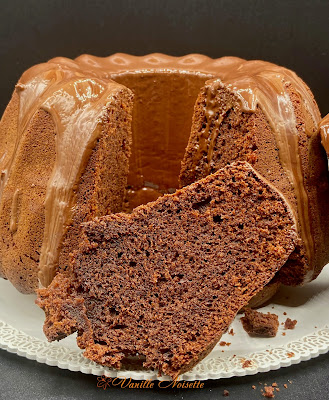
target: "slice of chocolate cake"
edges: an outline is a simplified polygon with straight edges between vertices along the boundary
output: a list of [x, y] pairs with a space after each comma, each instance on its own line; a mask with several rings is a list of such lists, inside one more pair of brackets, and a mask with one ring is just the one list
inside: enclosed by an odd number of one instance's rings
[[245, 162], [238, 162], [230, 165], [205, 178], [170, 195], [166, 195], [153, 202], [135, 209], [132, 214], [120, 214], [105, 216], [84, 224], [85, 238], [74, 255], [71, 268], [57, 275], [48, 288], [39, 290], [37, 304], [44, 309], [46, 316], [44, 331], [49, 341], [57, 340], [78, 331], [78, 346], [85, 349], [84, 355], [98, 363], [120, 369], [128, 357], [141, 357], [145, 368], [158, 370], [174, 378], [190, 369], [210, 352], [230, 325], [238, 311], [259, 291], [270, 281], [294, 249], [296, 241], [296, 230], [293, 216], [288, 205], [280, 193], [259, 175]]

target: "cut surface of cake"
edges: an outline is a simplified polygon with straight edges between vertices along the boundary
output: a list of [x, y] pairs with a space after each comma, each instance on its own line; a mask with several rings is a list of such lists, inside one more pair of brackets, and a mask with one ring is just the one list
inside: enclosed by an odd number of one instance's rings
[[39, 290], [37, 303], [46, 313], [44, 331], [49, 341], [57, 340], [78, 331], [78, 345], [85, 350], [84, 356], [98, 363], [116, 368], [122, 367], [128, 357], [140, 357], [145, 368], [157, 370], [174, 378], [191, 368], [209, 353], [229, 326], [240, 309], [274, 277], [295, 247], [297, 239], [295, 221], [289, 205], [281, 194], [245, 162], [238, 162], [219, 170], [215, 173], [174, 193], [159, 198], [155, 201], [138, 207], [130, 214], [121, 213], [97, 218], [84, 224], [84, 236], [78, 250], [74, 253], [71, 266], [56, 276], [48, 288]]
[[298, 222], [299, 240], [295, 250], [284, 267], [280, 271], [278, 281], [288, 285], [297, 285], [307, 283], [316, 277], [329, 260], [329, 215], [326, 210], [329, 199], [329, 178], [326, 158], [322, 148], [319, 130], [320, 113], [311, 92], [304, 82], [292, 71], [267, 62], [241, 60], [230, 66], [224, 66], [218, 73], [218, 78], [208, 81], [201, 90], [195, 105], [191, 134], [182, 165], [180, 181], [182, 187], [211, 173], [231, 162], [239, 160], [248, 161], [263, 176], [282, 192], [291, 205]]

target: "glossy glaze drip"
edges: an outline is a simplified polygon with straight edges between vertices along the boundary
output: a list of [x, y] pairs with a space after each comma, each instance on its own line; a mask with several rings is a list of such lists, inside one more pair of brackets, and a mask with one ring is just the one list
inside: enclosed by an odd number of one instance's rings
[[9, 228], [11, 233], [13, 234], [17, 231], [18, 215], [18, 204], [20, 192], [20, 189], [16, 189], [14, 194], [12, 202], [10, 220], [10, 224]]
[[199, 135], [195, 150], [196, 150], [194, 158], [195, 162], [195, 169], [198, 168], [197, 164], [205, 153], [207, 157], [207, 164], [205, 170], [205, 174], [207, 175], [211, 173], [211, 168], [213, 164], [213, 153], [217, 138], [219, 134], [220, 126], [227, 112], [233, 105], [227, 102], [220, 111], [220, 115], [217, 99], [216, 101], [216, 95], [218, 88], [222, 86], [222, 81], [217, 81], [215, 85], [206, 87], [205, 106], [205, 122]]
[[324, 148], [327, 153], [327, 154], [329, 158], [329, 114], [325, 117], [324, 117], [320, 123], [321, 142]]
[[97, 139], [100, 135], [102, 130], [101, 119], [106, 113], [106, 104], [111, 101], [110, 97], [115, 85], [107, 84], [107, 85], [94, 79], [85, 78], [71, 81], [57, 91], [43, 104], [42, 108], [51, 114], [56, 126], [56, 158], [54, 168], [47, 187], [45, 203], [45, 226], [44, 239], [41, 251], [39, 266], [39, 278], [41, 283], [46, 286], [50, 283], [56, 272], [60, 248], [67, 224], [72, 216], [74, 203], [74, 194], [78, 180], [82, 173]]
[[[42, 285], [47, 286], [51, 281], [57, 269], [58, 257], [65, 229], [72, 216], [75, 191], [78, 180], [88, 160], [94, 144], [100, 133], [100, 121], [106, 110], [106, 106], [111, 100], [113, 89], [121, 86], [106, 80], [87, 77], [78, 66], [67, 65], [66, 63], [58, 64], [48, 63], [38, 65], [25, 72], [16, 87], [19, 97], [19, 111], [17, 135], [13, 153], [8, 157], [2, 157], [2, 191], [9, 176], [22, 137], [33, 117], [39, 109], [43, 109], [51, 114], [55, 125], [56, 139], [56, 159], [52, 174], [49, 180], [46, 192], [45, 207], [45, 223], [44, 238], [39, 261], [39, 279]], [[18, 193], [16, 190], [12, 202], [12, 213], [10, 225], [10, 231], [14, 234], [17, 229], [17, 205]]]
[[[319, 112], [312, 96], [306, 86], [296, 74], [289, 70], [261, 61], [242, 61], [233, 68], [223, 67], [218, 73], [219, 78], [206, 84], [205, 116], [215, 113], [213, 102], [208, 100], [214, 96], [213, 92], [217, 90], [225, 84], [225, 87], [235, 95], [243, 112], [255, 112], [258, 106], [262, 109], [275, 135], [281, 163], [295, 191], [300, 227], [300, 233], [305, 245], [306, 254], [311, 265], [314, 252], [314, 243], [310, 227], [309, 202], [304, 182], [302, 165], [299, 153], [298, 134], [293, 104], [288, 93], [288, 85], [291, 83], [303, 102], [313, 121], [313, 126], [317, 126], [319, 122]], [[193, 164], [197, 166], [202, 157], [207, 137], [206, 133], [212, 120], [207, 117], [207, 126], [198, 134], [202, 145], [195, 153]], [[217, 126], [214, 133], [208, 137], [206, 148], [208, 167], [210, 172], [214, 140], [218, 132]], [[314, 135], [314, 130], [305, 132], [309, 136]]]

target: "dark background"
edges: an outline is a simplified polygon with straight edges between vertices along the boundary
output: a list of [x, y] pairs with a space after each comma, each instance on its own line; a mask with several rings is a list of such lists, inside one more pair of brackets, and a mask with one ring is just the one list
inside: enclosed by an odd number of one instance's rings
[[[0, 0], [0, 115], [10, 98], [14, 85], [24, 70], [33, 65], [57, 56], [75, 57], [83, 53], [105, 56], [118, 52], [142, 55], [152, 52], [162, 52], [178, 56], [190, 53], [201, 53], [215, 58], [227, 55], [232, 55], [250, 59], [263, 59], [294, 69], [310, 86], [318, 102], [323, 115], [329, 112], [329, 1], [312, 0], [261, 1], [233, 0], [227, 1], [133, 0], [100, 1]], [[282, 390], [276, 394], [276, 399], [329, 399], [329, 354], [299, 365], [255, 376], [208, 382], [202, 391], [152, 391], [97, 389], [97, 378], [46, 366], [0, 351], [0, 399], [80, 399], [105, 398], [154, 399], [172, 397], [179, 399], [221, 399], [224, 389], [229, 389], [231, 399], [262, 399], [258, 382], [267, 383], [278, 382]], [[289, 379], [294, 382], [285, 389], [281, 387]], [[258, 386], [256, 392], [251, 389], [252, 385]]]
[[57, 56], [75, 57], [83, 53], [105, 56], [118, 52], [125, 52], [137, 55], [142, 55], [152, 52], [162, 52], [174, 55], [183, 55], [189, 53], [201, 53], [215, 58], [227, 55], [232, 55], [250, 59], [263, 59], [294, 69], [310, 86], [319, 104], [322, 114], [329, 113], [329, 0], [287, 0], [283, 1], [259, 0], [192, 0], [188, 1], [176, 0], [86, 0], [75, 1], [33, 0], [0, 0], [0, 64], [1, 76], [0, 111], [2, 112], [9, 100], [14, 85], [23, 71], [33, 65]]

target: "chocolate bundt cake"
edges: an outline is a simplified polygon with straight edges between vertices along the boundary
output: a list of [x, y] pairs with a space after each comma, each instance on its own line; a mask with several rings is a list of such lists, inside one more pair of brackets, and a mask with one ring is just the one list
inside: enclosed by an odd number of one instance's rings
[[329, 215], [326, 210], [329, 199], [329, 180], [326, 157], [321, 146], [319, 129], [320, 113], [313, 97], [308, 87], [294, 72], [263, 61], [247, 61], [241, 60], [231, 65], [222, 67], [218, 73], [218, 78], [208, 81], [201, 90], [195, 105], [191, 134], [182, 165], [180, 176], [180, 185], [185, 186], [236, 160], [245, 160], [251, 163], [256, 170], [279, 189], [290, 203], [298, 221], [299, 242], [284, 268], [280, 270], [277, 281], [290, 285], [299, 285], [314, 279], [328, 261], [329, 253]]
[[245, 162], [238, 162], [219, 170], [215, 173], [174, 193], [159, 198], [155, 201], [138, 207], [130, 214], [122, 213], [98, 218], [84, 224], [84, 239], [74, 254], [71, 266], [56, 276], [48, 288], [39, 290], [37, 304], [44, 309], [46, 316], [44, 331], [49, 340], [57, 340], [78, 331], [78, 345], [85, 350], [84, 355], [101, 364], [118, 368], [130, 357], [140, 357], [145, 368], [155, 369], [174, 378], [191, 368], [209, 353], [229, 326], [240, 309], [273, 278], [295, 247], [297, 238], [295, 222], [290, 207], [281, 194]]
[[[200, 55], [177, 57], [155, 54], [139, 57], [122, 54], [116, 54], [106, 58], [83, 55], [74, 60], [57, 58], [31, 68], [20, 79], [0, 124], [0, 166], [2, 173], [0, 197], [0, 275], [12, 281], [15, 286], [24, 293], [31, 293], [39, 286], [38, 275], [43, 286], [49, 284], [57, 269], [66, 267], [69, 254], [79, 241], [79, 224], [97, 215], [120, 211], [130, 211], [140, 204], [144, 204], [178, 188], [181, 161], [185, 155], [180, 182], [185, 185], [235, 160], [247, 160], [262, 174], [283, 192], [292, 205], [299, 222], [300, 241], [290, 260], [268, 290], [265, 298], [277, 287], [279, 281], [290, 284], [302, 283], [315, 277], [329, 258], [329, 224], [327, 212], [322, 212], [328, 200], [328, 175], [317, 129], [319, 114], [314, 99], [305, 84], [291, 72], [268, 63], [245, 61], [235, 57], [224, 57], [216, 60]], [[289, 173], [277, 132], [272, 126], [291, 125], [295, 117], [297, 130], [290, 130], [296, 165]], [[205, 108], [210, 124], [202, 132], [200, 151], [192, 148], [198, 140], [198, 131]], [[82, 125], [90, 133], [83, 144], [84, 152], [75, 152], [80, 145], [78, 139]], [[74, 154], [75, 176], [66, 175], [64, 184], [58, 174], [69, 173], [70, 159]], [[280, 109], [285, 115], [279, 118], [274, 96], [279, 106], [288, 105], [287, 109]], [[204, 161], [204, 154], [196, 161], [201, 153], [207, 153], [210, 169]], [[265, 70], [255, 74], [261, 77], [255, 81], [254, 67]], [[207, 108], [203, 105], [207, 92], [215, 93], [207, 99]], [[97, 124], [96, 135], [101, 131], [102, 140], [91, 133]], [[117, 93], [109, 103], [107, 97], [113, 90]], [[216, 117], [219, 108], [228, 112]], [[130, 89], [134, 94], [134, 103], [132, 108]], [[279, 78], [280, 74], [287, 80], [283, 85]], [[209, 138], [212, 151], [207, 152]], [[230, 85], [235, 79], [240, 86]], [[132, 122], [132, 142], [129, 130]], [[126, 179], [128, 183], [125, 195], [124, 190]], [[66, 156], [59, 152], [64, 148]]]

